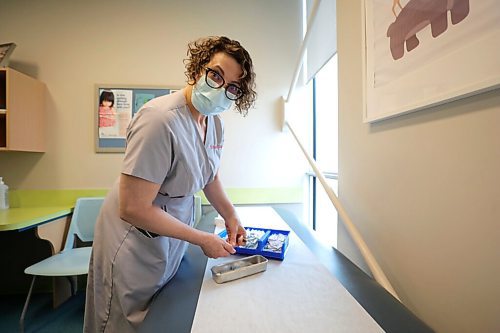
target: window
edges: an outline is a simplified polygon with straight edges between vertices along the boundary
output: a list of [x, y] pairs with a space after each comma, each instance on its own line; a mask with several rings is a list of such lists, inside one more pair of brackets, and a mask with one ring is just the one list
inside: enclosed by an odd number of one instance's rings
[[[311, 81], [313, 93], [313, 105], [312, 154], [317, 164], [335, 193], [338, 193], [338, 86], [337, 63], [337, 55], [335, 54], [328, 62], [315, 76]], [[337, 212], [315, 174], [310, 172], [309, 177], [310, 209], [310, 217], [313, 229], [317, 231], [318, 236], [336, 248], [337, 242]]]
[[[303, 73], [304, 82], [308, 82], [304, 90], [308, 97], [300, 101], [311, 101], [301, 105], [303, 110], [309, 110], [303, 115], [306, 119], [301, 124], [304, 130], [306, 149], [326, 178], [327, 182], [334, 192], [338, 194], [338, 84], [336, 42], [336, 0], [324, 0], [319, 2], [311, 0], [302, 0], [303, 10], [302, 22], [304, 40], [308, 29], [309, 40], [303, 61]], [[332, 246], [337, 247], [337, 212], [326, 192], [315, 175], [312, 171], [307, 173], [305, 190], [304, 218], [308, 226], [317, 231], [317, 235]]]

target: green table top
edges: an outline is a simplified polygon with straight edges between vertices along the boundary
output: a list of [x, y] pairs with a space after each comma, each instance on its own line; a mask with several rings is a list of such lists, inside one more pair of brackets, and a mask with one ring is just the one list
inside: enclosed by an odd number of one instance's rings
[[0, 210], [0, 231], [19, 230], [30, 228], [68, 215], [72, 213], [73, 207], [72, 205], [62, 205], [60, 206], [36, 207], [30, 207], [10, 208], [6, 210]]
[[10, 208], [6, 210], [0, 210], [0, 231], [17, 230], [22, 230], [38, 226], [39, 225], [71, 214], [77, 198], [82, 197], [87, 197], [106, 196], [107, 189], [76, 189], [74, 190], [14, 190], [9, 193]]

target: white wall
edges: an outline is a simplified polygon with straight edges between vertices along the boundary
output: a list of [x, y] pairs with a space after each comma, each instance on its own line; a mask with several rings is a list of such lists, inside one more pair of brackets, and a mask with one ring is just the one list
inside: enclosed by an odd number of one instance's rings
[[13, 41], [18, 45], [12, 56], [11, 67], [33, 76], [46, 83], [48, 88], [48, 117], [49, 131], [47, 152], [43, 154], [0, 152], [0, 173], [13, 189], [108, 188], [117, 176], [121, 167], [122, 154], [95, 154], [94, 149], [94, 83], [142, 85], [185, 85], [184, 64], [187, 42], [206, 35], [224, 35], [239, 40], [252, 55], [257, 75], [258, 103], [245, 119], [234, 111], [224, 114], [226, 125], [226, 142], [221, 173], [222, 180], [228, 188], [264, 188], [300, 186], [304, 168], [295, 163], [300, 153], [289, 136], [280, 132], [278, 97], [287, 93], [299, 48], [301, 32], [300, 1], [277, 0], [269, 1], [214, 1], [194, 0], [172, 1], [153, 0], [139, 1], [65, 1], [61, 0], [27, 1], [1, 0], [0, 5], [0, 43]]
[[[362, 95], [362, 1], [337, 0], [339, 71], [339, 189], [340, 199], [367, 242], [405, 304], [438, 332], [462, 333], [469, 332], [500, 332], [500, 257], [500, 92], [495, 91], [371, 125], [362, 123], [363, 100]], [[363, 262], [343, 228], [339, 232], [339, 248], [364, 268]], [[457, 70], [468, 64], [457, 64]]]

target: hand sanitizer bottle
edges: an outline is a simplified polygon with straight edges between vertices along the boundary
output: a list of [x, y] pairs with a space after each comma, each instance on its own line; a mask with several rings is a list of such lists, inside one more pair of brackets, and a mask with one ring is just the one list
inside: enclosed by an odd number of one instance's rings
[[8, 191], [8, 187], [3, 181], [2, 177], [0, 177], [0, 209], [7, 209], [9, 208]]

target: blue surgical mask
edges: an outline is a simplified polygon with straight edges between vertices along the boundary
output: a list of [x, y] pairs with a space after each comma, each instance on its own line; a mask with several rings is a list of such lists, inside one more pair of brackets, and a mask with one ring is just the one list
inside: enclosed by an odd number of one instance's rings
[[212, 88], [208, 86], [204, 78], [202, 76], [193, 87], [191, 97], [191, 101], [195, 108], [201, 113], [206, 116], [219, 114], [229, 109], [232, 105], [232, 101], [228, 99], [225, 95], [225, 91], [223, 88], [217, 89]]

